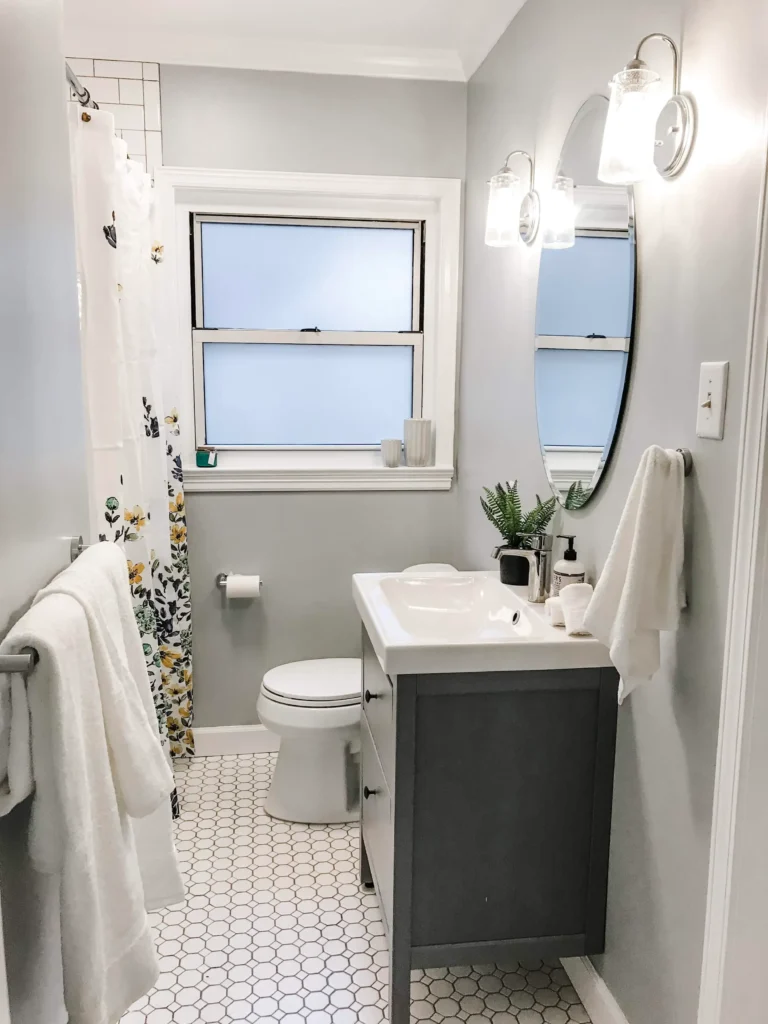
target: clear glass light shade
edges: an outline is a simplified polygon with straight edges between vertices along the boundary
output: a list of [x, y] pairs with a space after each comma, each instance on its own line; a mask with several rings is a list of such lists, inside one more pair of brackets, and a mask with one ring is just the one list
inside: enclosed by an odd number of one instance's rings
[[630, 67], [617, 74], [612, 81], [609, 106], [604, 133], [598, 175], [599, 180], [606, 183], [626, 185], [638, 182], [650, 176], [655, 170], [654, 160], [656, 123], [665, 99], [661, 89], [661, 77], [646, 67]]
[[576, 211], [573, 179], [565, 176], [557, 176], [544, 205], [543, 218], [544, 222], [542, 244], [545, 249], [564, 249], [574, 247], [576, 238]]
[[522, 196], [519, 178], [506, 168], [491, 178], [489, 185], [489, 192], [485, 241], [487, 245], [495, 247], [509, 247], [517, 244], [520, 240], [520, 211]]

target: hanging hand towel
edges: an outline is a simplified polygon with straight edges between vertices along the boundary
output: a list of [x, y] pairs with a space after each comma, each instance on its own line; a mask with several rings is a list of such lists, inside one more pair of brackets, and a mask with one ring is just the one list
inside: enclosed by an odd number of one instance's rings
[[[33, 866], [42, 873], [60, 876], [61, 948], [65, 1002], [71, 1024], [112, 1024], [156, 983], [158, 968], [129, 819], [115, 787], [112, 748], [105, 728], [99, 667], [95, 659], [88, 620], [79, 603], [66, 594], [51, 594], [36, 602], [9, 633], [8, 642], [17, 650], [27, 645], [39, 651], [39, 662], [28, 684], [32, 732], [32, 756], [35, 787], [28, 844]], [[35, 983], [47, 984], [42, 971]]]
[[623, 700], [636, 686], [652, 677], [660, 666], [660, 632], [677, 629], [680, 609], [685, 606], [683, 583], [683, 532], [684, 468], [682, 454], [654, 446], [643, 454], [604, 569], [585, 617], [585, 624], [592, 634], [609, 647], [612, 659], [621, 677], [619, 700]]
[[[135, 794], [129, 792], [129, 812], [134, 819], [133, 827], [147, 910], [157, 910], [183, 901], [185, 893], [173, 839], [170, 802], [167, 796], [173, 787], [173, 777], [161, 747], [144, 654], [132, 606], [125, 553], [117, 545], [106, 542], [91, 546], [43, 592], [65, 592], [77, 598], [89, 611], [89, 619], [106, 640], [113, 669], [143, 708], [144, 718], [140, 718], [135, 700], [130, 703], [133, 720], [145, 740], [145, 733], [151, 734], [152, 757], [155, 767], [164, 778], [162, 787], [166, 796], [148, 813], [136, 813]], [[121, 746], [120, 755], [125, 754], [128, 786], [132, 790], [131, 750], [122, 751], [122, 746], [130, 741], [119, 713], [112, 723], [118, 733], [114, 741]], [[157, 754], [167, 766], [165, 772], [157, 767]]]

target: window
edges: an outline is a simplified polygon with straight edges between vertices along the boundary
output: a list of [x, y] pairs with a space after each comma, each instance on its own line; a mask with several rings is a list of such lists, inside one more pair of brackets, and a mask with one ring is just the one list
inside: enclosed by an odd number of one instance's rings
[[[455, 415], [461, 252], [461, 181], [457, 179], [164, 167], [156, 169], [157, 232], [165, 247], [164, 258], [154, 270], [161, 349], [176, 396], [179, 430], [174, 449], [181, 461], [187, 492], [449, 490], [454, 476]], [[403, 437], [403, 418], [423, 416], [434, 423], [434, 466], [384, 468], [378, 446], [385, 436]], [[195, 448], [207, 442], [220, 449], [216, 468], [197, 468]]]
[[193, 337], [196, 443], [223, 449], [368, 449], [378, 447], [383, 437], [402, 437], [404, 418], [421, 415], [424, 354], [422, 297], [424, 225], [420, 222], [206, 215], [192, 215], [194, 288]]

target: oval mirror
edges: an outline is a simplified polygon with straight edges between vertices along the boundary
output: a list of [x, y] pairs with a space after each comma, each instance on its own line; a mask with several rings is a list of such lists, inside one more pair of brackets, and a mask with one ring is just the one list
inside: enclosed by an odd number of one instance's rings
[[594, 493], [609, 458], [618, 431], [630, 366], [635, 294], [635, 235], [632, 187], [606, 185], [598, 181], [597, 172], [608, 100], [595, 94], [582, 105], [568, 131], [551, 193], [542, 196], [542, 251], [539, 273], [535, 336], [535, 386], [540, 447], [551, 488], [564, 508], [581, 508]]

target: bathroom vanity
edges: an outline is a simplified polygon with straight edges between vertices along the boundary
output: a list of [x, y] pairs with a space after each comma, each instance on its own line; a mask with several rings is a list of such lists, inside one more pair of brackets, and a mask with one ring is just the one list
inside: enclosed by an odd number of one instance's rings
[[541, 610], [528, 605], [522, 590], [501, 585], [494, 573], [464, 573], [436, 577], [367, 574], [354, 577], [355, 600], [363, 621], [362, 808], [360, 860], [361, 881], [375, 886], [390, 941], [390, 1024], [409, 1024], [410, 969], [515, 960], [526, 957], [579, 956], [603, 951], [617, 708], [618, 676], [604, 647], [591, 638], [569, 638], [549, 625]]

